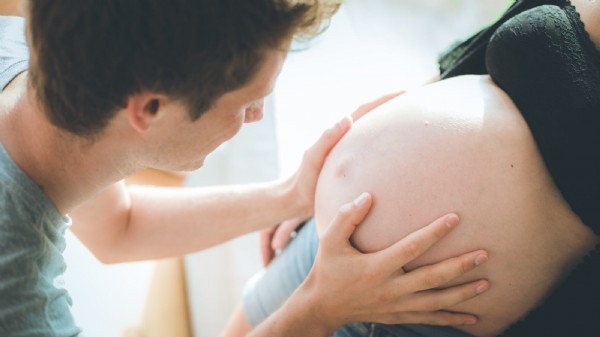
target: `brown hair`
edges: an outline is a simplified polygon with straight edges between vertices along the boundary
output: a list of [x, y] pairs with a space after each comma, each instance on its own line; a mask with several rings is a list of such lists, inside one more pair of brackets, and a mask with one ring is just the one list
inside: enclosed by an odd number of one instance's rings
[[35, 89], [42, 107], [51, 122], [58, 127], [78, 135], [92, 135], [101, 132], [119, 108], [125, 107], [128, 96], [147, 90], [158, 92], [180, 100], [189, 106], [191, 120], [198, 119], [221, 95], [245, 85], [260, 67], [264, 59], [265, 51], [280, 48], [294, 36], [310, 37], [319, 33], [338, 7], [340, 1], [298, 0], [47, 0], [30, 0], [28, 4], [28, 35], [31, 49], [30, 84]]

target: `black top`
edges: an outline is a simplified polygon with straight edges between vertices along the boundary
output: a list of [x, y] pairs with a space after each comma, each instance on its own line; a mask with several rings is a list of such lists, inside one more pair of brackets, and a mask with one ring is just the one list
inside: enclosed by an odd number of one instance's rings
[[[513, 100], [528, 123], [539, 150], [556, 185], [573, 210], [596, 234], [600, 236], [600, 212], [593, 206], [600, 206], [600, 97], [600, 56], [585, 30], [578, 14], [568, 0], [522, 0], [515, 3], [500, 20], [451, 50], [440, 59], [441, 78], [447, 78], [464, 74], [488, 74]], [[502, 337], [558, 336], [563, 337], [600, 336], [600, 325], [595, 322], [600, 316], [600, 246], [597, 246], [542, 305], [507, 330]]]

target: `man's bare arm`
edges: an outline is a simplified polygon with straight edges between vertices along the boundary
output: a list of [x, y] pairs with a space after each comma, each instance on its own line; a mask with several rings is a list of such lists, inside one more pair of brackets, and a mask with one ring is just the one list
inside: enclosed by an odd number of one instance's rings
[[127, 186], [121, 182], [110, 187], [98, 197], [70, 213], [74, 223], [72, 230], [101, 261], [108, 263], [169, 257], [181, 255], [209, 247], [276, 222], [295, 211], [297, 207], [290, 195], [286, 195], [286, 182], [246, 186], [229, 186], [209, 188], [170, 188], [139, 186]]
[[264, 184], [202, 188], [158, 188], [135, 186], [126, 186], [121, 182], [110, 187], [94, 199], [70, 212], [73, 222], [72, 230], [101, 261], [108, 262], [118, 262], [148, 259], [155, 259], [186, 254], [226, 241], [240, 235], [274, 225], [288, 218], [309, 215], [314, 207], [314, 197], [317, 180], [325, 158], [330, 150], [351, 127], [351, 119], [347, 117], [323, 133], [320, 139], [307, 151], [297, 172], [288, 179]]

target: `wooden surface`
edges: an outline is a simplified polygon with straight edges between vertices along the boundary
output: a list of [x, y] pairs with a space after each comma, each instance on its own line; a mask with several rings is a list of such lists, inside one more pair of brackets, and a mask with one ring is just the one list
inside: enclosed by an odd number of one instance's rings
[[123, 337], [191, 337], [192, 335], [189, 317], [186, 286], [184, 272], [185, 274], [182, 257], [157, 261], [149, 291], [142, 322], [139, 326], [128, 329], [123, 335]]
[[0, 15], [13, 16], [23, 16], [23, 12], [21, 10], [21, 1], [19, 0], [1, 0], [0, 3]]
[[152, 169], [146, 169], [135, 174], [127, 178], [126, 181], [129, 184], [133, 184], [148, 185], [172, 187], [177, 186], [182, 186], [185, 176], [184, 174], [173, 172], [169, 172]]
[[[123, 337], [192, 337], [189, 315], [185, 277], [185, 271], [182, 257], [157, 261], [148, 293], [141, 323], [137, 326], [128, 329], [124, 332]], [[173, 187], [182, 186], [185, 177], [183, 174], [147, 169], [127, 178], [126, 183], [134, 184]]]

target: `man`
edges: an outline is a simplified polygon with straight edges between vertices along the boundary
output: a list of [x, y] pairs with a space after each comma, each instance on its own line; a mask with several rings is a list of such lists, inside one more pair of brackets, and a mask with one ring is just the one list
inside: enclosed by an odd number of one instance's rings
[[[165, 189], [124, 186], [122, 178], [146, 168], [181, 171], [200, 168], [206, 156], [246, 124], [261, 119], [263, 98], [272, 90], [293, 35], [315, 33], [338, 6], [334, 3], [273, 1], [110, 0], [30, 0], [26, 5], [28, 47], [23, 37], [24, 23], [20, 18], [0, 16], [0, 276], [0, 336], [72, 336], [80, 334], [70, 314], [71, 299], [62, 286], [64, 231], [73, 223], [71, 229], [101, 261], [108, 263], [168, 257], [200, 250], [248, 232], [268, 227], [290, 218], [312, 214], [315, 185], [326, 154], [352, 125], [348, 117], [326, 132], [306, 153], [299, 170], [288, 179], [260, 185], [199, 189]], [[370, 194], [365, 194], [342, 208], [323, 241], [315, 268], [304, 284], [278, 312], [252, 333], [256, 336], [325, 336], [343, 323], [356, 320], [384, 322], [447, 324], [474, 323], [475, 317], [438, 310], [477, 295], [475, 284], [435, 291], [424, 291], [441, 285], [475, 267], [475, 256], [468, 254], [400, 276], [398, 270], [446, 234], [459, 222], [455, 215], [447, 216], [379, 254], [362, 255], [348, 244], [349, 235], [371, 207]], [[14, 7], [0, 14], [14, 14]]]

